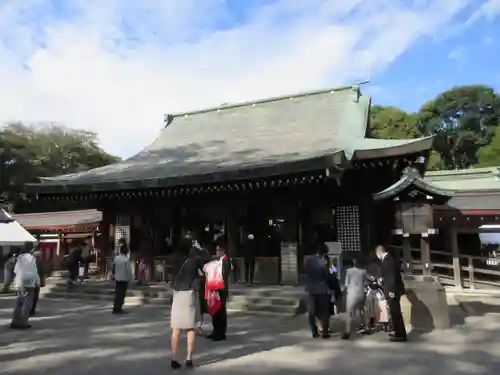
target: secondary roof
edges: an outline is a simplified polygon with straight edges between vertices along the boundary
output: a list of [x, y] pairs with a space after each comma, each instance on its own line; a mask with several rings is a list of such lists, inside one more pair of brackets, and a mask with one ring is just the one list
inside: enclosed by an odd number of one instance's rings
[[75, 230], [90, 231], [96, 228], [102, 220], [102, 212], [95, 210], [78, 210], [76, 211], [44, 212], [42, 213], [16, 214], [12, 216], [25, 228], [29, 230], [42, 231], [73, 231]]

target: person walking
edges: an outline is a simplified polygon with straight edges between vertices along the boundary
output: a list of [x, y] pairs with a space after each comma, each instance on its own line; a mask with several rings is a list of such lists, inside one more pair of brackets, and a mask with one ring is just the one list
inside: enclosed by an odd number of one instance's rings
[[319, 244], [317, 248], [316, 254], [308, 257], [305, 262], [304, 266], [305, 280], [305, 284], [307, 295], [307, 299], [309, 323], [313, 338], [319, 337], [320, 335], [316, 319], [320, 322], [321, 327], [321, 336], [326, 339], [330, 337], [329, 330], [331, 293], [333, 279], [332, 275], [329, 271], [328, 265], [325, 259], [328, 249], [325, 244]]
[[30, 312], [30, 316], [36, 316], [36, 310], [40, 294], [41, 287], [45, 287], [45, 275], [43, 263], [43, 255], [41, 251], [38, 247], [35, 247], [31, 253], [34, 257], [36, 261], [36, 265], [40, 281], [38, 285], [36, 285], [34, 292], [32, 306]]
[[350, 338], [352, 330], [352, 323], [356, 318], [365, 317], [365, 327], [363, 332], [366, 334], [369, 333], [368, 326], [369, 328], [369, 316], [364, 312], [366, 293], [366, 287], [370, 280], [367, 271], [359, 266], [359, 261], [355, 258], [353, 261], [353, 267], [348, 269], [346, 272], [345, 281], [346, 291], [346, 327], [342, 339], [346, 340]]
[[82, 245], [81, 255], [81, 259], [83, 268], [83, 272], [82, 279], [84, 280], [89, 279], [89, 270], [92, 254], [92, 248], [91, 244], [87, 241]]
[[405, 289], [401, 274], [401, 268], [399, 262], [390, 254], [386, 250], [382, 245], [376, 247], [375, 253], [381, 262], [381, 276], [384, 293], [388, 304], [391, 323], [394, 330], [394, 332], [390, 334], [390, 340], [394, 342], [403, 342], [407, 341], [407, 336], [400, 303], [401, 296], [405, 293]]
[[115, 281], [115, 286], [113, 310], [112, 309], [113, 314], [124, 314], [125, 312], [123, 308], [128, 287], [128, 285], [132, 278], [132, 273], [130, 263], [128, 246], [125, 241], [120, 240], [118, 248], [119, 254], [115, 256], [113, 264], [113, 277]]
[[173, 297], [172, 296], [171, 319], [170, 325], [172, 329], [171, 340], [171, 348], [172, 352], [171, 369], [179, 369], [182, 367], [178, 357], [179, 351], [180, 335], [184, 329], [187, 333], [187, 353], [185, 361], [185, 366], [192, 369], [193, 365], [192, 356], [196, 338], [196, 328], [197, 324], [201, 319], [199, 299], [200, 279], [203, 274], [202, 268], [203, 264], [200, 258], [200, 250], [196, 248], [192, 248], [188, 257], [180, 268], [172, 283]]
[[68, 285], [72, 285], [76, 283], [79, 278], [79, 267], [82, 260], [82, 248], [77, 245], [71, 249], [66, 259], [69, 276], [68, 281]]
[[32, 243], [25, 243], [23, 248], [18, 256], [14, 269], [14, 278], [13, 285], [17, 292], [17, 296], [10, 326], [11, 329], [27, 329], [31, 327], [29, 324], [30, 311], [32, 307], [36, 287], [40, 285], [40, 281], [37, 269], [35, 257], [31, 253], [32, 247]]

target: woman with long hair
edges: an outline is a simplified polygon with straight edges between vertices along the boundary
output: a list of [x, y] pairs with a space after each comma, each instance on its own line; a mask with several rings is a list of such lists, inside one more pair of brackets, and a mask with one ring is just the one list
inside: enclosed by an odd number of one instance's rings
[[185, 365], [188, 369], [193, 367], [192, 355], [194, 348], [196, 336], [195, 330], [200, 317], [199, 288], [200, 278], [203, 274], [202, 268], [203, 266], [199, 256], [199, 249], [192, 248], [187, 258], [180, 268], [172, 283], [173, 295], [171, 311], [171, 326], [172, 330], [171, 341], [172, 356], [171, 363], [171, 369], [179, 369], [182, 367], [178, 359], [180, 335], [184, 329], [187, 333], [187, 353]]

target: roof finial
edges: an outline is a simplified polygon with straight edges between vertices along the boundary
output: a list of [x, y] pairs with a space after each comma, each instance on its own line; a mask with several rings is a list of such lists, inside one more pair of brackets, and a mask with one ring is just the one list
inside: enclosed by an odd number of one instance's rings
[[164, 120], [165, 124], [164, 128], [168, 127], [172, 122], [174, 117], [172, 114], [167, 114], [164, 116]]

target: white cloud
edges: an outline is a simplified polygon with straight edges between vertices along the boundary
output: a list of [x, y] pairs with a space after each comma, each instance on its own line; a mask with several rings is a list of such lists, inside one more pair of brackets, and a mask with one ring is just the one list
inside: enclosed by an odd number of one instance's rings
[[500, 0], [485, 0], [479, 8], [474, 12], [472, 14], [467, 21], [467, 25], [483, 18], [489, 21], [494, 20], [499, 13], [500, 15]]
[[458, 46], [450, 51], [448, 54], [448, 58], [456, 61], [459, 62], [463, 61], [467, 56], [467, 52], [465, 47], [463, 46]]
[[[99, 133], [102, 145], [108, 151], [128, 157], [150, 142], [163, 127], [163, 114], [194, 109], [210, 105], [288, 93], [369, 78], [384, 69], [422, 37], [438, 35], [453, 23], [457, 14], [474, 0], [416, 0], [412, 2], [395, 0], [279, 0], [273, 1], [251, 0], [244, 1], [230, 0], [3, 0], [0, 5], [0, 120], [59, 121], [76, 128], [85, 128]], [[235, 7], [247, 4], [245, 12]]]

